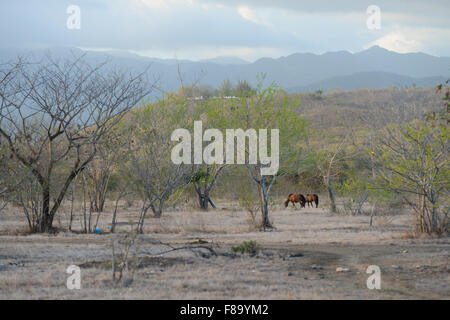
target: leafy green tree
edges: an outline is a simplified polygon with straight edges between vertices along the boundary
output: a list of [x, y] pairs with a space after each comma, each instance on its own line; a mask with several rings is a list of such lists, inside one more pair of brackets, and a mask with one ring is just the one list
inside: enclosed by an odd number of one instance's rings
[[383, 131], [375, 151], [375, 156], [378, 166], [378, 181], [377, 186], [401, 196], [413, 208], [416, 218], [416, 231], [420, 233], [443, 233], [448, 232], [448, 191], [450, 187], [448, 148], [449, 132], [446, 124], [437, 124], [416, 120], [406, 126], [388, 125]]
[[[268, 167], [261, 162], [261, 158], [257, 156], [256, 163], [249, 161], [252, 151], [251, 143], [244, 143], [246, 156], [245, 165], [258, 190], [262, 220], [262, 229], [273, 227], [269, 217], [270, 190], [280, 177], [295, 173], [305, 157], [301, 145], [305, 132], [305, 120], [301, 119], [294, 109], [299, 103], [299, 99], [291, 99], [274, 85], [262, 88], [262, 77], [256, 91], [241, 91], [241, 95], [235, 100], [217, 99], [207, 110], [208, 120], [212, 121], [215, 127], [223, 130], [225, 137], [226, 129], [241, 129], [248, 134], [252, 130], [267, 129], [267, 154], [272, 155], [275, 151], [273, 143], [275, 138], [273, 129], [279, 129], [279, 169], [271, 175], [263, 175], [261, 169]], [[261, 143], [257, 146], [261, 149]], [[259, 131], [260, 139], [262, 133]]]

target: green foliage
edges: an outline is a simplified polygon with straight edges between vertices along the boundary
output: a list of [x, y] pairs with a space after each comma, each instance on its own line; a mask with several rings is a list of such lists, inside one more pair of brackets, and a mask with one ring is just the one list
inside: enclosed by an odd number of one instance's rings
[[256, 241], [250, 240], [252, 241], [245, 241], [240, 244], [241, 245], [236, 246], [232, 246], [231, 250], [235, 253], [248, 254], [253, 255], [257, 253], [259, 249], [259, 246]]
[[[255, 92], [250, 94], [241, 94], [235, 99], [217, 99], [209, 100], [205, 106], [205, 113], [207, 117], [208, 126], [222, 130], [225, 137], [225, 129], [232, 128], [240, 128], [244, 130], [252, 128], [256, 130], [261, 129], [268, 129], [268, 133], [273, 129], [279, 129], [280, 137], [280, 169], [289, 170], [301, 154], [301, 143], [305, 135], [305, 127], [306, 121], [294, 110], [300, 103], [300, 97], [290, 97], [273, 84], [263, 89], [263, 81], [265, 77], [261, 76], [258, 86]], [[270, 154], [270, 144], [268, 144]]]
[[363, 180], [356, 177], [347, 177], [349, 178], [343, 180], [338, 186], [337, 190], [343, 195], [350, 195], [354, 198], [357, 198], [361, 196], [367, 188], [368, 186], [367, 182]]
[[377, 161], [380, 167], [378, 178], [376, 182], [378, 187], [400, 195], [412, 206], [416, 213], [417, 221], [416, 225], [417, 231], [425, 233], [444, 232], [448, 229], [448, 200], [446, 196], [450, 186], [450, 176], [448, 150], [449, 131], [445, 124], [436, 124], [417, 120], [405, 126], [391, 125], [384, 130], [380, 143], [377, 147], [375, 152]]
[[391, 132], [395, 132], [396, 136], [390, 135], [391, 142], [380, 145], [378, 149], [378, 159], [381, 165], [389, 171], [390, 175], [383, 174], [382, 178], [386, 185], [389, 189], [402, 190], [412, 192], [416, 192], [418, 188], [428, 188], [441, 190], [449, 185], [449, 168], [448, 155], [446, 149], [448, 145], [449, 133], [447, 126], [441, 125], [433, 127], [421, 121], [414, 121], [414, 122], [402, 128], [395, 126], [390, 126], [387, 130]]

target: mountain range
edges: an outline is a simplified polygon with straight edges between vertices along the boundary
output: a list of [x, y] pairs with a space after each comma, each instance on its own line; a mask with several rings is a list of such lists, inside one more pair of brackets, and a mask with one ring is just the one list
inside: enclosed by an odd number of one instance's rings
[[[450, 57], [438, 57], [422, 53], [398, 53], [376, 46], [354, 54], [347, 51], [328, 52], [323, 54], [301, 53], [295, 53], [285, 57], [275, 58], [261, 58], [252, 63], [236, 57], [220, 57], [198, 61], [152, 58], [142, 56], [124, 51], [86, 51], [86, 57], [89, 61], [96, 62], [108, 59], [111, 65], [137, 71], [142, 70], [148, 65], [151, 76], [158, 80], [160, 91], [154, 95], [159, 95], [161, 91], [172, 91], [180, 87], [182, 78], [183, 83], [196, 83], [207, 84], [215, 88], [219, 87], [223, 80], [228, 79], [234, 82], [241, 80], [246, 80], [255, 87], [258, 75], [262, 73], [266, 74], [266, 82], [274, 82], [279, 86], [289, 92], [304, 92], [334, 89], [349, 90], [363, 88], [384, 88], [393, 86], [400, 87], [410, 86], [414, 84], [418, 87], [431, 87], [446, 81], [450, 76]], [[72, 55], [79, 55], [85, 53], [85, 51], [77, 48], [64, 47], [34, 50], [11, 48], [0, 48], [0, 62], [13, 60], [19, 55], [38, 59], [49, 51], [54, 58], [62, 58]]]

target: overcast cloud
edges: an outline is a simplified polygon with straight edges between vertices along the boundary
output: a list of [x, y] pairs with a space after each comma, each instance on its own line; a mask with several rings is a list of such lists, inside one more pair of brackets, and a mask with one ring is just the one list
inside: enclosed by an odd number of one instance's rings
[[[73, 46], [99, 50], [113, 49], [124, 50], [154, 57], [190, 59], [196, 60], [223, 55], [234, 55], [251, 61], [264, 56], [277, 57], [299, 52], [322, 53], [328, 51], [346, 50], [356, 52], [376, 44], [397, 52], [413, 52], [420, 51], [439, 56], [450, 56], [450, 4], [448, 0], [420, 1], [331, 1], [319, 0], [311, 1], [281, 0], [275, 1], [261, 0], [55, 0], [2, 0], [0, 6], [1, 47], [18, 46], [23, 47]], [[67, 10], [68, 5], [78, 5], [81, 10], [81, 30], [66, 29]], [[366, 25], [368, 6], [374, 4], [381, 8], [381, 30], [369, 30]]]

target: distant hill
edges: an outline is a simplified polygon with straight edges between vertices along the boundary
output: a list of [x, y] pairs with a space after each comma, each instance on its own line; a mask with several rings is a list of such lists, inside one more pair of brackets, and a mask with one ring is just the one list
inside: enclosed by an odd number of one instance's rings
[[208, 59], [199, 60], [201, 61], [199, 62], [212, 63], [223, 65], [238, 65], [249, 64], [251, 63], [243, 59], [237, 57], [227, 56], [219, 56], [219, 57]]
[[439, 76], [419, 78], [410, 77], [386, 72], [374, 71], [372, 72], [362, 72], [346, 76], [337, 76], [304, 86], [288, 88], [285, 90], [290, 93], [301, 92], [311, 92], [321, 89], [325, 91], [336, 89], [345, 90], [350, 90], [366, 88], [375, 89], [393, 87], [401, 88], [414, 86], [425, 88], [433, 87], [437, 85], [445, 82], [447, 78]]
[[[166, 91], [174, 91], [180, 87], [180, 74], [184, 83], [203, 83], [218, 88], [225, 78], [235, 82], [239, 80], [248, 80], [252, 85], [256, 85], [256, 76], [261, 73], [265, 73], [267, 83], [274, 82], [284, 89], [290, 92], [301, 92], [322, 89], [336, 88], [348, 90], [360, 88], [383, 88], [393, 86], [409, 86], [413, 83], [422, 87], [431, 87], [442, 80], [450, 78], [450, 57], [437, 57], [421, 53], [412, 53], [404, 54], [398, 53], [375, 46], [366, 50], [356, 53], [346, 51], [330, 52], [318, 55], [310, 53], [297, 53], [276, 59], [270, 58], [262, 58], [252, 63], [235, 57], [221, 57], [198, 61], [150, 58], [122, 51], [98, 52], [90, 51], [86, 52], [86, 59], [95, 62], [107, 59], [111, 61], [111, 65], [138, 71], [150, 66], [150, 76], [158, 80], [159, 92], [155, 91], [154, 97]], [[51, 48], [47, 50], [32, 50], [8, 48], [0, 48], [0, 63], [13, 59], [20, 55], [39, 59], [46, 51], [50, 51], [54, 57], [63, 58], [74, 54], [78, 55], [83, 54], [82, 50], [75, 48]]]

